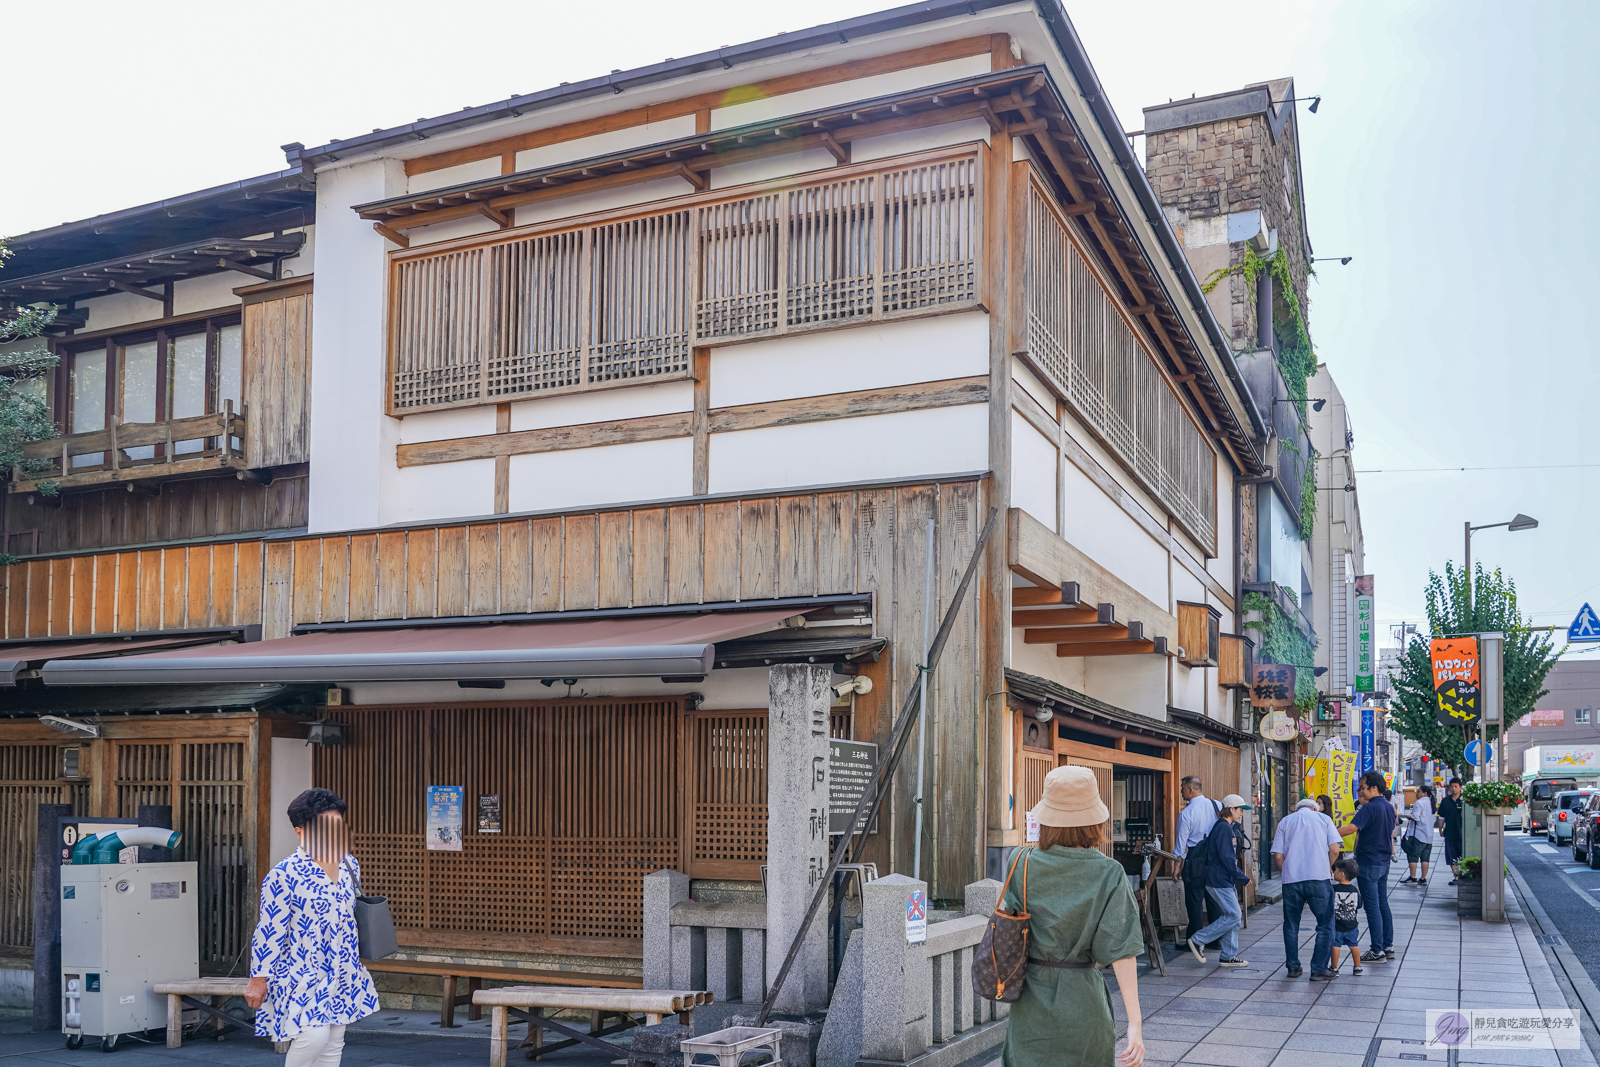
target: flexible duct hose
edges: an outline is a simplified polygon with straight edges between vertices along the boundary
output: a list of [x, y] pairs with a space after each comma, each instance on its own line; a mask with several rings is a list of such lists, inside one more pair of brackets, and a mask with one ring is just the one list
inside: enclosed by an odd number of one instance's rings
[[80, 840], [73, 850], [72, 859], [73, 864], [105, 864], [117, 862], [118, 854], [123, 848], [139, 846], [174, 849], [182, 839], [181, 832], [155, 827], [139, 827], [116, 831], [107, 831], [88, 836]]

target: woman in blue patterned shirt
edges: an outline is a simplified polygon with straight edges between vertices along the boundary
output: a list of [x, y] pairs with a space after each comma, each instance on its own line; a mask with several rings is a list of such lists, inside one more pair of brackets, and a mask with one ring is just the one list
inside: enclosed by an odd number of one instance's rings
[[336, 1067], [341, 1061], [346, 1025], [377, 1011], [380, 1005], [372, 979], [360, 960], [358, 933], [353, 909], [360, 868], [349, 852], [345, 801], [328, 789], [312, 788], [295, 797], [287, 811], [301, 846], [269, 872], [263, 883], [258, 924], [253, 937], [247, 1002], [256, 1010], [255, 1033], [278, 1042], [291, 1041], [285, 1067]]

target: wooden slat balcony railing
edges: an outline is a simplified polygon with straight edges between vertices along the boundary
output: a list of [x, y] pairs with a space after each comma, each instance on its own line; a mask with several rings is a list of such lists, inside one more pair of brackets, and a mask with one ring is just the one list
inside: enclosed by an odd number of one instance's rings
[[[212, 473], [223, 469], [244, 470], [246, 466], [241, 446], [245, 431], [245, 416], [233, 412], [231, 399], [220, 412], [153, 423], [130, 423], [29, 443], [24, 447], [23, 460], [51, 461], [50, 471], [27, 473], [20, 467], [14, 468], [8, 489], [12, 493], [38, 492], [40, 482], [54, 481], [62, 489], [153, 479], [167, 479]], [[98, 460], [81, 463], [79, 457], [98, 456]], [[149, 454], [135, 457], [137, 449]], [[194, 441], [198, 447], [183, 447]]]
[[692, 348], [977, 307], [982, 295], [981, 166], [971, 147], [919, 154], [733, 189], [672, 198], [668, 205], [631, 208], [596, 218], [516, 229], [391, 253], [389, 412], [397, 415], [689, 377]]

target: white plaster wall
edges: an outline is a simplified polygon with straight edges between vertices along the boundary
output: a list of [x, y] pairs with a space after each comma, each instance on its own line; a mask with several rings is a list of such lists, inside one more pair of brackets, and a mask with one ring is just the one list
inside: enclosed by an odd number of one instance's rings
[[675, 412], [693, 411], [693, 383], [688, 380], [624, 387], [588, 393], [547, 397], [513, 403], [511, 410], [511, 430], [515, 431], [636, 418]]
[[1175, 563], [1172, 569], [1172, 596], [1174, 604], [1179, 601], [1191, 603], [1208, 603], [1212, 598], [1208, 597], [1206, 587], [1190, 571], [1179, 564]]
[[520, 226], [571, 218], [679, 197], [695, 192], [695, 188], [685, 179], [673, 177], [584, 194], [562, 197], [522, 206], [516, 209], [516, 224]]
[[1220, 457], [1217, 463], [1216, 541], [1216, 558], [1209, 560], [1201, 560], [1208, 572], [1226, 589], [1234, 589], [1235, 550], [1234, 475], [1231, 463]]
[[499, 231], [499, 227], [490, 220], [479, 214], [468, 217], [407, 230], [411, 248]]
[[[572, 690], [573, 697], [641, 697], [662, 698], [696, 692], [706, 697], [701, 707], [708, 710], [737, 710], [767, 708], [768, 699], [768, 669], [762, 667], [715, 670], [701, 682], [665, 684], [654, 678], [581, 679]], [[504, 690], [460, 689], [454, 682], [350, 683], [349, 687], [353, 703], [361, 705], [547, 700], [566, 698], [568, 688], [560, 683], [548, 688], [537, 680], [507, 680]]]
[[[240, 272], [226, 271], [220, 273], [180, 280], [174, 284], [173, 309], [175, 315], [233, 307], [239, 304], [239, 298], [232, 292], [234, 288], [260, 283], [262, 280]], [[148, 306], [156, 312], [150, 318], [160, 318], [160, 305], [150, 300]]]
[[[1122, 464], [1121, 460], [1113, 456], [1077, 419], [1069, 407], [1063, 421], [1064, 431], [1091, 456], [1122, 490], [1142, 507], [1162, 528], [1167, 525], [1168, 512], [1156, 499], [1144, 490]], [[1076, 471], [1076, 464], [1067, 463]]]
[[711, 129], [719, 130], [810, 111], [835, 105], [909, 90], [988, 73], [992, 64], [987, 53], [775, 96], [711, 110]]
[[[692, 492], [693, 439], [689, 437], [510, 457], [509, 507], [512, 512], [535, 511], [687, 496]], [[455, 464], [440, 467], [460, 467]]]
[[1082, 692], [1120, 708], [1163, 720], [1167, 719], [1168, 690], [1166, 656], [1144, 655], [1085, 657], [1085, 682]]
[[387, 476], [382, 509], [384, 523], [400, 523], [488, 515], [494, 512], [494, 459], [477, 459], [458, 462], [393, 469]]
[[1173, 659], [1171, 668], [1173, 675], [1172, 683], [1173, 689], [1171, 702], [1172, 706], [1199, 713], [1209, 713], [1208, 695], [1211, 688], [1208, 676], [1214, 672], [1215, 668], [1190, 668]]
[[408, 415], [399, 421], [399, 443], [406, 444], [492, 434], [496, 432], [496, 409], [493, 405]]
[[851, 143], [851, 163], [862, 163], [893, 156], [947, 146], [978, 142], [988, 143], [990, 131], [987, 123], [980, 118], [899, 133], [860, 139]]
[[297, 255], [281, 261], [280, 276], [285, 279], [309, 275], [314, 272], [316, 233], [316, 227], [311, 225], [283, 231], [287, 233], [301, 232], [305, 234], [306, 239]]
[[1025, 644], [1023, 628], [1012, 628], [1011, 633], [1009, 666], [1014, 669], [1045, 678], [1080, 692], [1087, 692], [1086, 664], [1090, 661], [1082, 657], [1063, 658], [1056, 656], [1056, 644]]
[[1056, 530], [1057, 524], [1058, 453], [1054, 442], [1044, 437], [1017, 413], [1012, 412], [1012, 476], [1011, 503], [1027, 512], [1050, 530]]
[[828, 169], [836, 165], [835, 157], [825, 149], [817, 148], [800, 152], [758, 159], [723, 167], [716, 167], [709, 171], [711, 189], [723, 189], [800, 174]]
[[287, 807], [294, 798], [313, 785], [312, 748], [303, 739], [272, 737], [271, 744], [269, 863], [275, 864], [294, 852], [299, 845], [287, 815]]
[[409, 176], [406, 192], [412, 194], [490, 178], [501, 174], [501, 158], [496, 156], [450, 167]]
[[716, 493], [922, 476], [987, 469], [987, 405], [975, 404], [956, 407], [924, 410], [716, 434], [710, 437], [710, 492]]
[[690, 136], [695, 133], [695, 117], [691, 114], [649, 123], [640, 126], [583, 137], [517, 152], [516, 167], [517, 171], [531, 170], [600, 156]]
[[86, 330], [95, 331], [120, 327], [128, 324], [151, 321], [162, 317], [163, 309], [162, 304], [147, 298], [125, 293], [116, 293], [78, 302], [78, 307], [90, 310]]
[[384, 321], [387, 242], [348, 206], [404, 192], [404, 171], [398, 160], [378, 160], [320, 171], [318, 178], [318, 256], [321, 266], [314, 319], [310, 445], [315, 476], [310, 484], [309, 529], [314, 532], [375, 526], [390, 521], [382, 505], [385, 489], [401, 481], [394, 457], [399, 438], [399, 421], [384, 415]]
[[1019, 359], [1012, 357], [1011, 366], [1013, 378], [1031, 398], [1038, 402], [1044, 411], [1055, 414], [1056, 397], [1035, 374]]
[[984, 375], [988, 369], [988, 315], [975, 311], [966, 314], [902, 321], [823, 333], [770, 339], [714, 349], [711, 356], [710, 403], [713, 408]]
[[1156, 604], [1169, 605], [1166, 550], [1158, 544], [1113, 501], [1071, 463], [1063, 463], [1064, 522], [1063, 537]]

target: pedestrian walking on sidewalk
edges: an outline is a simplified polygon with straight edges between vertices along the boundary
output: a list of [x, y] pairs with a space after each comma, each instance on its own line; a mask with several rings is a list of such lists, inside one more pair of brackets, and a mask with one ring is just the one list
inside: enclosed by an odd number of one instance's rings
[[1278, 822], [1271, 849], [1281, 872], [1284, 940], [1288, 978], [1298, 978], [1302, 973], [1299, 952], [1299, 936], [1303, 909], [1309, 906], [1316, 923], [1316, 934], [1311, 961], [1313, 982], [1331, 978], [1329, 962], [1334, 920], [1331, 876], [1333, 862], [1338, 859], [1342, 841], [1331, 818], [1321, 812], [1315, 799], [1300, 800], [1292, 814]]
[[1367, 962], [1376, 964], [1397, 958], [1392, 951], [1394, 928], [1388, 895], [1388, 875], [1392, 859], [1393, 835], [1397, 820], [1392, 805], [1383, 797], [1385, 784], [1381, 773], [1369, 770], [1360, 779], [1359, 796], [1363, 803], [1351, 823], [1340, 828], [1341, 834], [1356, 833], [1357, 840], [1354, 857], [1358, 866], [1357, 884], [1367, 917], [1371, 941]]
[[1353, 975], [1363, 974], [1359, 942], [1359, 892], [1353, 881], [1358, 876], [1359, 868], [1355, 859], [1345, 857], [1333, 865], [1333, 890], [1334, 934], [1332, 943], [1330, 969], [1334, 977], [1338, 974], [1340, 947], [1348, 947], [1352, 953]]
[[1201, 779], [1196, 776], [1186, 776], [1180, 785], [1180, 796], [1186, 805], [1178, 817], [1173, 852], [1181, 859], [1177, 874], [1183, 881], [1188, 922], [1186, 935], [1191, 937], [1203, 926], [1219, 917], [1219, 913], [1209, 901], [1206, 891], [1206, 871], [1202, 856], [1190, 856], [1190, 852], [1205, 841], [1217, 819], [1219, 805], [1204, 795]]
[[[1411, 811], [1406, 817], [1407, 825], [1401, 840], [1401, 846], [1408, 859], [1408, 877], [1399, 884], [1427, 885], [1436, 816], [1433, 806], [1433, 788], [1424, 784], [1420, 789]], [[1419, 863], [1421, 868], [1421, 878], [1417, 877]]]
[[347, 1025], [378, 1011], [380, 1004], [370, 975], [361, 962], [354, 908], [360, 869], [348, 850], [347, 803], [330, 789], [314, 788], [303, 792], [289, 804], [288, 815], [300, 844], [296, 851], [272, 868], [262, 884], [258, 924], [253, 935], [246, 1001], [256, 1012], [255, 1033], [278, 1042], [291, 1042], [285, 1067], [339, 1067]]
[[[1446, 797], [1441, 800], [1439, 806], [1439, 814], [1442, 822], [1445, 851], [1444, 856], [1445, 863], [1454, 871], [1454, 865], [1461, 855], [1462, 847], [1462, 821], [1464, 813], [1464, 807], [1461, 797], [1463, 786], [1459, 777], [1453, 777], [1448, 784]], [[1456, 885], [1457, 881], [1453, 875], [1449, 884]]]
[[[1000, 908], [1015, 915], [1023, 911], [1023, 895], [1029, 915], [1028, 962], [1022, 994], [1011, 1008], [1002, 1058], [1003, 1067], [1112, 1067], [1139, 1067], [1145, 1057], [1135, 958], [1145, 950], [1137, 903], [1122, 865], [1100, 851], [1110, 816], [1091, 769], [1071, 766], [1055, 768], [1045, 776], [1042, 798], [1032, 813], [1040, 827], [1039, 848], [1025, 856], [1022, 878], [1011, 878]], [[1112, 967], [1127, 1018], [1126, 1047], [1119, 1056], [1110, 992], [1099, 970]]]
[[1207, 872], [1207, 896], [1223, 914], [1188, 939], [1190, 950], [1201, 963], [1205, 963], [1204, 946], [1213, 939], [1221, 940], [1220, 966], [1233, 968], [1246, 967], [1249, 962], [1238, 957], [1238, 933], [1242, 920], [1242, 911], [1238, 895], [1238, 889], [1253, 883], [1254, 878], [1240, 869], [1236, 856], [1235, 824], [1240, 817], [1246, 801], [1238, 794], [1229, 794], [1223, 799], [1217, 821], [1201, 846]]

